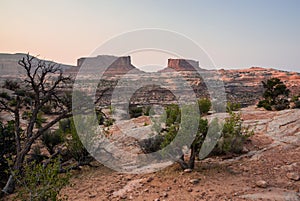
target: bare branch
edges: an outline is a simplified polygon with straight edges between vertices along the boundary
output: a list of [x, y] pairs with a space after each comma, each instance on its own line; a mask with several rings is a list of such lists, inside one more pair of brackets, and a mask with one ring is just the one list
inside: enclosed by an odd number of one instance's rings
[[16, 111], [14, 109], [8, 106], [7, 102], [4, 101], [0, 99], [0, 105], [1, 103], [0, 108], [2, 110], [8, 111], [13, 113]]
[[61, 120], [67, 118], [72, 117], [72, 114], [70, 112], [66, 111], [65, 112], [56, 117], [56, 118], [38, 130], [38, 131], [34, 137], [36, 139], [42, 134], [50, 128]]

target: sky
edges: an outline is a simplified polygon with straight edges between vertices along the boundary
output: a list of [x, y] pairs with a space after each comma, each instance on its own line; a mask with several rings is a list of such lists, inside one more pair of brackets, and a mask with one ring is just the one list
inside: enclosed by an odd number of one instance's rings
[[[99, 46], [115, 36], [134, 30], [149, 28], [168, 30], [181, 34], [192, 40], [207, 52], [218, 68], [246, 68], [254, 66], [269, 67], [284, 70], [300, 71], [300, 1], [296, 0], [208, 0], [204, 1], [198, 0], [193, 1], [165, 0], [132, 0], [128, 1], [120, 0], [88, 0], [84, 1], [68, 0], [53, 0], [49, 1], [27, 0], [0, 0], [0, 53], [28, 53], [62, 63], [75, 64], [78, 58], [88, 56]], [[153, 57], [157, 64], [165, 65], [167, 59], [171, 55], [159, 55], [150, 51], [132, 55], [132, 62], [136, 65], [147, 65], [142, 61]]]

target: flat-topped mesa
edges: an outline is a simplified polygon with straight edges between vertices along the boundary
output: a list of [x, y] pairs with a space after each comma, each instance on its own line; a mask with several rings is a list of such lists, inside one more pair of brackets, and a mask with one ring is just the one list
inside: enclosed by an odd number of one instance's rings
[[194, 60], [180, 59], [168, 59], [168, 68], [171, 68], [177, 71], [195, 71], [200, 69], [199, 66], [199, 62]]
[[79, 68], [83, 66], [88, 69], [92, 69], [96, 71], [100, 68], [101, 69], [105, 70], [104, 75], [111, 75], [109, 76], [118, 75], [122, 75], [127, 73], [130, 71], [138, 71], [138, 69], [134, 67], [131, 63], [131, 59], [130, 56], [126, 56], [118, 57], [104, 55], [100, 55], [96, 57], [81, 58], [77, 60], [77, 65]]
[[129, 56], [123, 56], [118, 58], [110, 65], [106, 71], [106, 73], [119, 74], [121, 73], [122, 74], [134, 69], [136, 68], [131, 64], [131, 57]]

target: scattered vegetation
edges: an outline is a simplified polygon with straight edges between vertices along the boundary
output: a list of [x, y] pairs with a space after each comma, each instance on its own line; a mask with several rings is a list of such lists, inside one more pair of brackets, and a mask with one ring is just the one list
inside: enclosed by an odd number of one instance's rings
[[[197, 131], [195, 135], [191, 144], [189, 147], [190, 150], [188, 158], [184, 158], [182, 150], [183, 149], [177, 150], [181, 157], [176, 160], [184, 170], [188, 168], [193, 169], [194, 167], [196, 157], [199, 155], [200, 151], [204, 145], [207, 146], [216, 146], [207, 148], [213, 150], [213, 154], [241, 153], [245, 142], [253, 132], [242, 126], [242, 119], [239, 113], [230, 112], [230, 117], [226, 119], [223, 129], [217, 118], [209, 124], [207, 119], [203, 117], [204, 113], [197, 118], [196, 114], [193, 110], [192, 105], [187, 105], [180, 107], [174, 103], [165, 107], [165, 118], [161, 118], [165, 120], [166, 127], [158, 129], [158, 135], [140, 142], [141, 146], [146, 153], [155, 152], [159, 150], [162, 150], [172, 144], [179, 134], [181, 130], [183, 134], [178, 141], [183, 142], [185, 141], [184, 137], [190, 134], [193, 124], [197, 126]], [[206, 103], [197, 106], [207, 109], [203, 111], [209, 111], [210, 107], [207, 100], [200, 101]], [[209, 139], [213, 141], [217, 140], [216, 143], [205, 143], [209, 131]], [[231, 104], [230, 108], [235, 110], [239, 108], [239, 104]], [[183, 144], [179, 143], [179, 147], [183, 148], [184, 142]], [[196, 118], [198, 121], [198, 125], [195, 121]], [[218, 131], [222, 134], [217, 135]], [[185, 112], [182, 113], [183, 108]], [[184, 117], [181, 116], [185, 113]]]
[[132, 105], [130, 106], [129, 107], [129, 112], [130, 118], [136, 118], [143, 115], [145, 116], [149, 116], [151, 111], [151, 106], [147, 105], [149, 106], [138, 106]]
[[40, 163], [34, 161], [30, 163], [25, 164], [22, 171], [16, 171], [15, 176], [17, 183], [20, 187], [17, 193], [17, 198], [21, 200], [39, 201], [46, 200], [64, 200], [58, 198], [58, 194], [61, 189], [68, 184], [70, 176], [68, 173], [64, 174], [59, 174], [60, 169], [60, 165], [59, 158], [57, 158], [50, 163], [46, 166]]

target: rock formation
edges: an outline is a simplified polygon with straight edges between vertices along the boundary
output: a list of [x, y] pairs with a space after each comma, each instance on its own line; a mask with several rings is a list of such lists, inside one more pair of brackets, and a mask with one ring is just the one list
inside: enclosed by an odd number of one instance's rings
[[199, 68], [199, 63], [198, 61], [183, 59], [170, 59], [172, 58], [168, 59], [168, 67], [160, 71], [163, 72], [172, 72], [171, 69], [177, 71], [191, 71], [204, 70]]
[[[60, 65], [66, 74], [71, 74], [75, 78], [79, 70], [89, 76], [94, 76], [100, 80], [97, 92], [98, 105], [106, 105], [110, 104], [111, 96], [120, 79], [129, 81], [137, 84], [142, 80], [148, 79], [158, 83], [158, 80], [164, 80], [168, 83], [162, 87], [157, 84], [157, 86], [146, 86], [136, 92], [131, 100], [133, 104], [168, 103], [177, 100], [170, 91], [178, 78], [182, 78], [189, 83], [198, 98], [203, 97], [208, 97], [211, 92], [208, 92], [207, 85], [213, 85], [215, 81], [223, 82], [227, 96], [227, 101], [235, 102], [239, 102], [244, 106], [256, 104], [262, 96], [263, 90], [261, 82], [272, 77], [280, 78], [287, 86], [292, 91], [291, 95], [300, 94], [300, 73], [283, 71], [269, 68], [254, 67], [246, 69], [230, 70], [206, 70], [199, 67], [199, 62], [197, 61], [182, 59], [168, 59], [168, 66], [164, 69], [156, 73], [144, 73], [131, 64], [131, 60], [130, 56], [119, 57], [103, 55], [95, 57], [88, 57], [77, 59], [77, 66]], [[17, 54], [13, 55], [7, 54], [0, 54], [0, 60], [1, 80], [6, 79], [17, 75], [18, 67], [17, 61], [22, 58], [25, 54]], [[179, 93], [186, 94], [184, 90]], [[124, 93], [127, 91], [124, 87]], [[157, 95], [160, 98], [157, 100]]]

